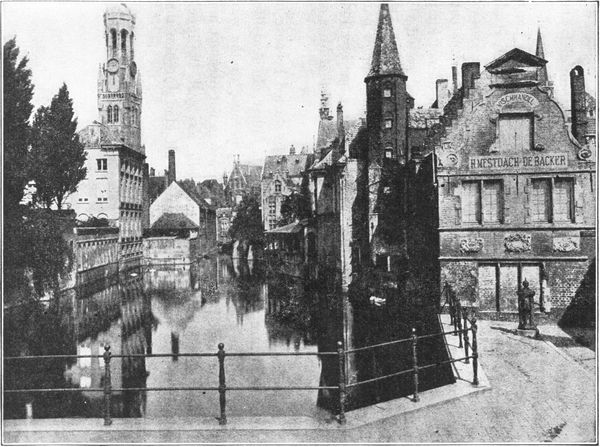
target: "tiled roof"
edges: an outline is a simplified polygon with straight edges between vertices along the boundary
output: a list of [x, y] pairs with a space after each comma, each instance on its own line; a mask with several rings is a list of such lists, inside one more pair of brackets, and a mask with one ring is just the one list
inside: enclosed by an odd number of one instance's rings
[[334, 118], [323, 120], [324, 119], [319, 120], [318, 130], [317, 134], [316, 149], [318, 150], [329, 146], [337, 136], [337, 122]]
[[313, 157], [313, 154], [297, 154], [293, 155], [290, 154], [286, 155], [272, 155], [265, 158], [263, 173], [263, 179], [271, 177], [277, 172], [284, 173], [288, 176], [300, 176], [307, 168], [312, 161]]
[[373, 53], [371, 67], [367, 77], [392, 74], [404, 76], [400, 61], [389, 9], [387, 4], [381, 4], [377, 32]]
[[165, 213], [150, 227], [153, 229], [196, 229], [199, 227], [186, 216], [181, 213]]
[[215, 207], [209, 204], [202, 198], [196, 190], [188, 186], [184, 183], [178, 181], [177, 183], [186, 194], [191, 198], [201, 207], [207, 209], [215, 209]]
[[416, 129], [425, 129], [429, 127], [435, 123], [439, 123], [440, 118], [443, 114], [442, 110], [435, 108], [430, 108], [428, 109], [411, 109], [409, 113], [409, 128]]

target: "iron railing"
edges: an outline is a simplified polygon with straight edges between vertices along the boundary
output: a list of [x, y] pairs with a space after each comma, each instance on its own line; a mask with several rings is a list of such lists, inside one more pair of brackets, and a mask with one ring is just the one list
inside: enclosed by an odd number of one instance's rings
[[[4, 361], [14, 361], [68, 358], [103, 358], [105, 371], [103, 388], [86, 388], [85, 392], [104, 392], [103, 416], [105, 426], [112, 424], [111, 409], [112, 392], [143, 391], [219, 391], [220, 412], [219, 421], [221, 425], [227, 424], [226, 405], [226, 393], [230, 391], [310, 390], [337, 390], [339, 394], [339, 407], [337, 417], [339, 423], [344, 424], [346, 420], [345, 413], [345, 404], [347, 389], [411, 373], [413, 377], [413, 402], [419, 402], [419, 373], [423, 370], [461, 361], [468, 363], [472, 358], [473, 378], [472, 383], [475, 387], [479, 384], [478, 372], [477, 323], [473, 315], [470, 319], [467, 312], [462, 312], [463, 322], [460, 330], [418, 336], [414, 327], [410, 338], [401, 339], [358, 348], [346, 349], [341, 341], [337, 341], [337, 352], [285, 352], [227, 353], [223, 343], [219, 343], [217, 353], [177, 353], [182, 357], [217, 357], [219, 365], [219, 386], [175, 387], [143, 387], [113, 388], [111, 381], [111, 358], [148, 358], [171, 357], [174, 354], [127, 354], [111, 355], [110, 346], [105, 346], [103, 355], [48, 355], [5, 357]], [[337, 356], [339, 384], [328, 386], [226, 386], [225, 357], [257, 357], [260, 356]], [[412, 368], [348, 384], [345, 368], [347, 355], [355, 353], [399, 344], [411, 342], [412, 356]], [[464, 357], [419, 366], [417, 354], [418, 340], [446, 335], [457, 335], [459, 340], [464, 339]], [[3, 391], [7, 393], [62, 392], [82, 391], [82, 388], [31, 388], [29, 389], [10, 389]], [[469, 340], [469, 329], [472, 334], [472, 344]]]

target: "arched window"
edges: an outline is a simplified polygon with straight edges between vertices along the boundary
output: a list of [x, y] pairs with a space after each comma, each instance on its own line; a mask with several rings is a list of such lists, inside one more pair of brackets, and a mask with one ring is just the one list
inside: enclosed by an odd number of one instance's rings
[[108, 106], [107, 111], [107, 123], [112, 123], [112, 106]]
[[112, 53], [113, 58], [115, 54], [117, 49], [117, 34], [116, 29], [112, 29], [110, 31], [111, 37]]
[[123, 57], [127, 57], [127, 49], [128, 31], [124, 29], [122, 30], [121, 31], [121, 53]]
[[134, 58], [134, 33], [132, 32], [130, 36], [130, 52], [131, 60], [135, 59]]
[[116, 104], [114, 107], [113, 116], [113, 122], [117, 123], [119, 120], [119, 108]]

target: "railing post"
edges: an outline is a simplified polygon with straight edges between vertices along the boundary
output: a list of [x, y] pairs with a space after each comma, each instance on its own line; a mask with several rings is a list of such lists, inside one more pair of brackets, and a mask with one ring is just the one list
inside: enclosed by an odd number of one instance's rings
[[458, 332], [457, 334], [456, 330], [454, 335], [458, 335], [459, 345], [458, 347], [461, 348], [463, 347], [462, 336], [463, 332], [462, 317], [461, 315], [462, 311], [459, 307], [457, 310], [458, 319], [457, 317], [458, 325]]
[[219, 342], [218, 347], [218, 352], [217, 354], [219, 362], [219, 386], [220, 408], [220, 412], [219, 425], [227, 425], [226, 410], [226, 391], [225, 370], [224, 363], [225, 357], [224, 344]]
[[478, 358], [477, 335], [477, 323], [475, 315], [471, 321], [472, 335], [472, 342], [473, 364], [473, 385], [479, 385], [478, 374]]
[[345, 366], [345, 355], [342, 341], [338, 341], [337, 344], [338, 361], [339, 377], [338, 385], [339, 389], [339, 415], [338, 420], [340, 424], [345, 424], [346, 420], [345, 413], [345, 399], [346, 389]]
[[111, 398], [112, 390], [111, 377], [110, 362], [111, 358], [110, 347], [108, 344], [104, 347], [105, 351], [103, 355], [105, 369], [104, 380], [104, 425], [107, 426], [112, 424], [111, 413]]
[[465, 356], [465, 363], [470, 363], [469, 358], [469, 350], [468, 345], [469, 347], [468, 326], [468, 320], [465, 312], [464, 311], [463, 318], [464, 316], [463, 323], [464, 344]]
[[417, 345], [417, 341], [416, 328], [412, 328], [412, 350], [413, 370], [413, 374], [414, 392], [413, 401], [416, 402], [420, 401], [418, 391], [419, 383], [418, 372], [419, 368], [418, 368]]

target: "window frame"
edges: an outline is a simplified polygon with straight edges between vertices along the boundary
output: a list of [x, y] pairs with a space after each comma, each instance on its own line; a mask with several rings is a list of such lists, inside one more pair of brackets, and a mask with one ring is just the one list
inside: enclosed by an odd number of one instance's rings
[[[475, 220], [465, 220], [465, 203], [463, 199], [463, 194], [461, 194], [461, 224], [476, 224], [480, 225], [493, 224], [504, 224], [506, 217], [504, 213], [504, 205], [505, 201], [504, 192], [504, 179], [491, 178], [489, 179], [463, 180], [461, 183], [461, 192], [464, 191], [463, 185], [470, 184], [476, 185], [475, 210]], [[486, 219], [486, 211], [487, 207], [484, 195], [486, 190], [485, 185], [499, 184], [498, 194], [496, 194], [497, 200], [496, 219]]]
[[106, 158], [97, 158], [96, 161], [97, 162], [96, 171], [100, 172], [104, 172], [108, 171], [108, 159]]
[[[560, 176], [544, 176], [531, 178], [530, 191], [528, 195], [528, 203], [530, 211], [531, 223], [576, 223], [575, 200], [575, 191], [576, 181], [575, 177]], [[534, 189], [534, 182], [543, 182], [548, 185], [548, 192], [546, 204], [546, 208], [548, 216], [546, 220], [536, 220], [532, 212], [532, 192]], [[570, 185], [570, 189], [568, 193], [567, 219], [558, 218], [557, 207], [558, 203], [557, 198], [557, 182], [563, 182]]]

